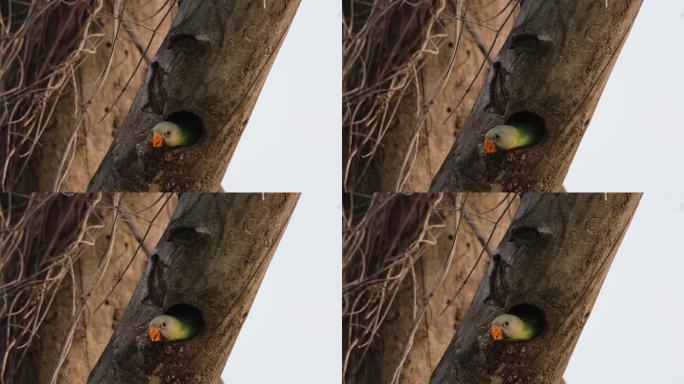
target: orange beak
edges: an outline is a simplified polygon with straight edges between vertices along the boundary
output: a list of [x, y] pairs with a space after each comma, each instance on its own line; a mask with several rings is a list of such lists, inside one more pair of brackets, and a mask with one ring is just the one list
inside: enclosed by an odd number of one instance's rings
[[497, 148], [494, 142], [488, 139], [485, 139], [484, 144], [484, 152], [488, 154], [489, 154], [493, 153], [497, 151]]
[[152, 342], [157, 342], [161, 341], [161, 334], [158, 328], [151, 326], [149, 329], [149, 337]]
[[152, 146], [156, 148], [159, 148], [163, 146], [163, 139], [162, 135], [158, 132], [153, 132], [152, 141]]
[[491, 335], [493, 339], [494, 340], [499, 341], [504, 339], [503, 330], [500, 326], [496, 325], [492, 325], [491, 331]]

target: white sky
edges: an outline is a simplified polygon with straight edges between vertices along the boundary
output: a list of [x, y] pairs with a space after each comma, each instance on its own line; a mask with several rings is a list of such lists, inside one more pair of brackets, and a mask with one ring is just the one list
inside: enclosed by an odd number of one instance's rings
[[589, 127], [582, 141], [565, 181], [567, 190], [618, 191], [684, 191], [684, 178], [680, 169], [684, 162], [684, 151], [680, 146], [684, 141], [684, 50], [684, 0], [645, 0], [642, 5], [635, 23], [612, 72]]
[[[566, 372], [567, 383], [684, 383], [684, 370], [678, 369], [681, 363], [680, 320], [684, 314], [683, 282], [684, 258], [677, 240], [684, 234], [684, 152], [678, 145], [684, 142], [683, 110], [684, 106], [684, 0], [645, 1], [564, 183], [568, 191], [647, 191], [622, 244]], [[339, 0], [303, 0], [297, 15], [265, 85], [248, 126], [238, 146], [222, 186], [228, 191], [303, 191], [303, 195], [272, 262], [222, 377], [228, 383], [341, 383], [341, 192], [341, 5]]]
[[684, 177], [681, 168], [684, 163], [684, 152], [678, 145], [684, 141], [684, 125], [683, 120], [684, 94], [684, 0], [654, 1], [645, 0], [632, 30], [608, 82], [588, 130], [583, 139], [565, 182], [567, 191], [646, 191], [628, 232], [618, 252], [587, 324], [581, 336], [565, 375], [569, 384], [620, 383], [684, 383], [682, 366], [681, 321], [684, 315], [684, 280], [681, 273], [684, 269], [684, 259], [679, 241], [684, 234]]
[[341, 372], [341, 94], [341, 0], [303, 0], [261, 93], [249, 123], [241, 139], [222, 184], [226, 191], [303, 191], [287, 229], [278, 247], [222, 376], [225, 383], [269, 384], [274, 383], [320, 384], [340, 382]]
[[676, 193], [646, 193], [642, 199], [628, 231], [625, 236], [575, 350], [565, 375], [568, 384], [641, 383], [676, 384], [684, 383], [684, 372], [682, 368], [682, 355], [681, 320], [684, 314], [684, 279], [681, 274], [684, 269], [680, 240], [684, 234], [684, 192]]

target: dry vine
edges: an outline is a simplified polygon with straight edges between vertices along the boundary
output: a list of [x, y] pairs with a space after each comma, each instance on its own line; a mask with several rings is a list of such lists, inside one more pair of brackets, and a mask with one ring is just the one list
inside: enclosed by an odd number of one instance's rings
[[[457, 70], [455, 60], [464, 30], [476, 41], [484, 56], [479, 68], [456, 105], [451, 107], [452, 115], [459, 108], [489, 61], [491, 52], [504, 26], [518, 10], [518, 0], [511, 0], [498, 12], [496, 17], [486, 20], [474, 20], [469, 13], [470, 0], [371, 0], [344, 0], [343, 30], [343, 187], [345, 191], [358, 191], [365, 184], [370, 170], [377, 166], [376, 157], [383, 145], [383, 139], [392, 133], [398, 110], [409, 94], [416, 99], [410, 101], [418, 106], [411, 141], [402, 156], [402, 168], [396, 178], [395, 192], [402, 191], [417, 154], [421, 128], [429, 117], [436, 98], [442, 93], [452, 71]], [[436, 55], [447, 46], [446, 24], [458, 22], [458, 33], [449, 64], [444, 68], [434, 93], [426, 95], [418, 73], [432, 54]], [[495, 34], [494, 42], [488, 47], [482, 43], [472, 26], [478, 26]], [[506, 15], [504, 21], [497, 26], [488, 25], [500, 15]]]
[[[458, 215], [451, 251], [445, 258], [442, 268], [437, 276], [431, 277], [430, 290], [421, 297], [414, 297], [412, 322], [413, 326], [406, 338], [401, 362], [395, 367], [393, 383], [399, 383], [403, 363], [410, 352], [416, 330], [434, 294], [442, 285], [450, 267], [456, 258], [456, 245], [459, 240], [458, 232], [467, 224], [480, 242], [481, 254], [471, 271], [476, 268], [483, 254], [489, 251], [492, 236], [503, 217], [512, 215], [511, 205], [518, 199], [515, 195], [506, 195], [498, 205], [484, 212], [474, 211], [468, 207], [466, 194], [420, 194], [414, 195], [392, 194], [375, 194], [371, 196], [356, 194], [346, 195], [343, 225], [343, 376], [346, 383], [354, 383], [360, 367], [392, 306], [406, 304], [393, 302], [405, 279], [415, 285], [414, 267], [429, 247], [433, 246], [445, 230], [445, 223], [453, 215]], [[475, 217], [483, 220], [491, 226], [485, 232], [474, 223]], [[491, 216], [497, 209], [502, 213]], [[507, 207], [502, 211], [498, 208]]]
[[[100, 92], [113, 63], [112, 58], [121, 27], [132, 37], [142, 54], [141, 63], [148, 52], [152, 36], [145, 47], [135, 32], [135, 28], [143, 28], [156, 34], [159, 27], [147, 27], [144, 20], [130, 20], [126, 18], [126, 0], [3, 0], [0, 4], [0, 126], [0, 191], [17, 191], [17, 187], [30, 169], [31, 160], [45, 143], [44, 136], [47, 131], [55, 127], [54, 114], [60, 104], [67, 103], [73, 108], [71, 133], [59, 159], [55, 159], [53, 190], [58, 191], [69, 169], [75, 153], [78, 136], [84, 134], [84, 123], [90, 112], [89, 108], [93, 100]], [[109, 58], [103, 67], [97, 80], [92, 84], [87, 84], [85, 93], [81, 91], [82, 84], [79, 67], [87, 57], [102, 48], [105, 35], [111, 38]], [[176, 1], [168, 0], [160, 10], [169, 13]], [[112, 29], [105, 30], [105, 25], [111, 25]], [[99, 116], [95, 116], [95, 121], [102, 121]], [[135, 76], [135, 72], [130, 75], [129, 81]]]
[[[125, 209], [120, 203], [121, 195], [97, 194], [93, 195], [37, 194], [26, 195], [9, 193], [0, 195], [0, 352], [0, 382], [12, 383], [20, 371], [21, 365], [47, 317], [58, 291], [65, 288], [71, 290], [71, 327], [66, 332], [63, 344], [55, 347], [61, 349], [61, 358], [56, 364], [52, 382], [56, 382], [61, 364], [68, 354], [75, 328], [87, 308], [85, 303], [91, 294], [103, 281], [109, 265], [111, 246], [115, 240], [117, 222], [128, 217], [143, 220], [150, 228], [155, 221], [146, 219], [137, 212]], [[97, 269], [83, 287], [76, 283], [79, 278], [75, 270], [80, 260], [95, 243], [98, 237], [109, 235], [108, 248], [99, 256]], [[149, 207], [156, 207], [157, 213], [166, 208], [170, 196], [163, 196]], [[112, 215], [111, 227], [104, 228], [105, 215]], [[145, 239], [143, 235], [139, 240], [141, 246]], [[116, 276], [115, 285], [122, 277]]]

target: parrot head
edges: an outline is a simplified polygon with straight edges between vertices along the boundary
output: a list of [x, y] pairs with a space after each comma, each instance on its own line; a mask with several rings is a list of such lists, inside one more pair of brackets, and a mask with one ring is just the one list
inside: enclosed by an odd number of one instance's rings
[[490, 154], [495, 152], [499, 149], [507, 150], [516, 147], [515, 127], [508, 125], [499, 125], [486, 132], [484, 144], [483, 148], [485, 153]]
[[168, 121], [162, 121], [154, 126], [152, 130], [152, 144], [154, 148], [159, 148], [165, 145], [171, 147], [182, 145], [183, 136], [180, 127], [175, 123]]
[[524, 325], [522, 320], [517, 316], [509, 314], [503, 314], [494, 319], [491, 326], [491, 335], [492, 339], [498, 341], [506, 339], [517, 339], [523, 332]]
[[160, 315], [151, 320], [149, 324], [149, 337], [152, 342], [159, 342], [163, 340], [174, 340], [178, 338], [181, 331], [181, 323], [174, 317], [166, 315]]

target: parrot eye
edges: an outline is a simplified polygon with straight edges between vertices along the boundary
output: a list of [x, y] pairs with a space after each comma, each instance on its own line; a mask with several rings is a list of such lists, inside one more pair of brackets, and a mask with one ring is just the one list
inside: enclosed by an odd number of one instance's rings
[[500, 139], [500, 135], [499, 134], [495, 134], [494, 138], [496, 139]]
[[506, 321], [503, 323], [504, 327], [508, 327], [509, 326], [509, 322], [507, 321]]
[[162, 328], [166, 327], [166, 322], [164, 322], [161, 324]]

